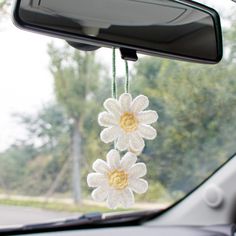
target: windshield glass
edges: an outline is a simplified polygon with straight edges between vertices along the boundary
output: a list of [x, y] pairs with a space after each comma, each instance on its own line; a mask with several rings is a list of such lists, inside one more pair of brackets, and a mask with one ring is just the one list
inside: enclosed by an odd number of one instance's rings
[[[1, 82], [0, 95], [0, 225], [23, 224], [36, 223], [89, 212], [115, 212], [106, 207], [105, 203], [97, 203], [91, 199], [91, 190], [87, 184], [87, 176], [92, 170], [92, 163], [98, 158], [105, 159], [106, 154], [114, 145], [101, 142], [99, 136], [102, 129], [97, 123], [98, 114], [104, 110], [103, 105], [104, 100], [111, 96], [112, 60], [112, 49], [100, 49], [95, 52], [83, 52], [74, 49], [61, 40], [22, 31], [14, 27], [10, 21], [8, 1], [5, 6], [0, 0], [0, 62], [1, 66], [0, 73]], [[235, 153], [236, 125], [236, 81], [234, 76], [236, 27], [234, 21], [234, 15], [236, 4], [229, 0], [215, 2], [215, 1], [200, 1], [215, 8], [221, 16], [224, 38], [224, 58], [218, 65], [205, 65], [145, 56], [140, 56], [137, 63], [129, 63], [130, 89], [133, 97], [143, 94], [149, 97], [149, 108], [158, 112], [159, 120], [153, 126], [157, 131], [157, 139], [147, 142], [139, 160], [147, 165], [148, 172], [145, 178], [149, 183], [149, 190], [143, 195], [135, 194], [136, 204], [128, 211], [163, 209], [171, 205], [191, 191], [211, 174]], [[117, 82], [118, 94], [124, 93], [125, 65], [117, 52]], [[114, 211], [124, 211], [119, 208]]]

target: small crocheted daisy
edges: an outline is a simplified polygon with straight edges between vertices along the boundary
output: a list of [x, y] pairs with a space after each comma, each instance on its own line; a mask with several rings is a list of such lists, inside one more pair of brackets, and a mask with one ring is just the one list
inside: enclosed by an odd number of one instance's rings
[[139, 153], [144, 149], [145, 144], [143, 139], [151, 140], [155, 139], [156, 135], [156, 131], [150, 124], [156, 122], [158, 118], [157, 112], [152, 110], [148, 110], [144, 111], [149, 105], [149, 101], [147, 97], [143, 95], [140, 95], [133, 99], [129, 93], [123, 93], [118, 100], [113, 98], [108, 98], [103, 104], [107, 112], [103, 112], [99, 114], [98, 119], [98, 123], [102, 126], [107, 128], [103, 129], [100, 135], [101, 139], [104, 143], [108, 143], [116, 141], [116, 148], [122, 151], [128, 150], [135, 153]]
[[120, 155], [117, 150], [113, 149], [106, 155], [107, 162], [100, 159], [96, 160], [93, 164], [93, 168], [96, 173], [90, 173], [87, 177], [87, 182], [90, 187], [96, 188], [92, 193], [92, 198], [96, 201], [102, 202], [106, 200], [108, 207], [114, 209], [120, 205], [126, 208], [131, 207], [134, 203], [134, 198], [133, 191], [139, 194], [145, 193], [148, 188], [148, 182], [140, 178], [146, 175], [146, 165], [143, 163], [136, 163], [137, 159], [134, 153], [128, 152], [120, 159]]

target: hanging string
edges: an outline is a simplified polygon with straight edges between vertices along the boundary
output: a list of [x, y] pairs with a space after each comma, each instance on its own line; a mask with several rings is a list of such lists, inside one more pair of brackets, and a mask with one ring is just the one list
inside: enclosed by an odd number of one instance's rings
[[129, 61], [125, 60], [125, 68], [126, 72], [125, 87], [125, 92], [128, 93], [129, 93], [129, 73], [128, 62]]
[[[113, 48], [112, 57], [112, 97], [116, 99], [117, 97], [117, 90], [116, 75], [116, 55], [115, 48]], [[116, 141], [114, 141], [114, 149], [116, 149]]]
[[112, 96], [113, 98], [117, 98], [117, 91], [116, 76], [116, 57], [115, 48], [113, 48], [112, 59]]

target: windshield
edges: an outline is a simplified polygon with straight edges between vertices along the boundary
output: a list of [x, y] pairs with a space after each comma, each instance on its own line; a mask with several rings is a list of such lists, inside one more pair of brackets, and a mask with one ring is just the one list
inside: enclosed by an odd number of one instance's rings
[[[83, 52], [74, 49], [61, 40], [22, 31], [13, 26], [9, 18], [8, 2], [5, 6], [0, 0], [0, 51], [1, 77], [0, 99], [0, 226], [15, 224], [30, 224], [91, 212], [112, 212], [125, 210], [121, 208], [109, 210], [104, 203], [96, 203], [91, 197], [91, 190], [87, 184], [87, 176], [92, 170], [92, 163], [98, 158], [103, 159], [114, 145], [103, 143], [99, 137], [101, 130], [97, 120], [98, 114], [104, 110], [103, 105], [104, 100], [111, 96], [112, 60], [112, 49], [100, 49], [95, 52]], [[205, 65], [145, 56], [140, 56], [137, 63], [129, 63], [130, 89], [133, 97], [143, 94], [149, 97], [149, 108], [158, 112], [159, 120], [153, 126], [157, 131], [157, 138], [153, 141], [147, 141], [139, 160], [147, 165], [148, 172], [145, 178], [149, 183], [149, 190], [143, 195], [135, 194], [136, 203], [129, 211], [164, 209], [182, 198], [202, 182], [235, 153], [236, 104], [235, 55], [235, 46], [236, 28], [234, 20], [235, 3], [227, 0], [218, 2], [212, 1], [200, 1], [215, 8], [221, 16], [224, 38], [224, 58], [218, 65]], [[117, 52], [117, 93], [124, 93], [125, 65]]]

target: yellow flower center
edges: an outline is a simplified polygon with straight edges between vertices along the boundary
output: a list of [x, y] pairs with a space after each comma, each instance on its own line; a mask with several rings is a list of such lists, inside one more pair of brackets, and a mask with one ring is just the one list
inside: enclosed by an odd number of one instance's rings
[[133, 113], [129, 112], [125, 112], [122, 116], [121, 114], [119, 125], [120, 123], [120, 127], [126, 132], [132, 132], [136, 130], [138, 126], [138, 121]]
[[114, 188], [118, 190], [121, 190], [127, 187], [128, 185], [128, 174], [124, 171], [115, 170], [111, 172], [108, 175], [108, 177], [109, 185]]

